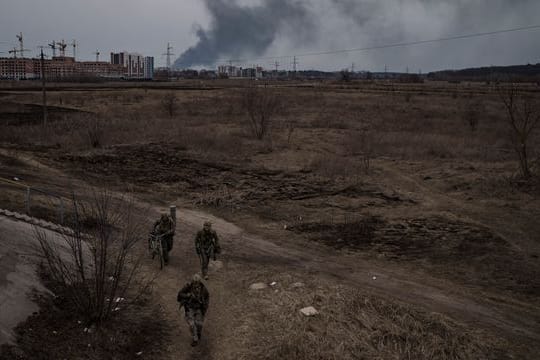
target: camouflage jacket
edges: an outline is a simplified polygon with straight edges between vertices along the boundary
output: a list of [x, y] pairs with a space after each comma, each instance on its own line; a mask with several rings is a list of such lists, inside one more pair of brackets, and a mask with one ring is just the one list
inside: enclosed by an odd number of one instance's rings
[[208, 231], [204, 230], [200, 230], [197, 234], [195, 240], [195, 245], [197, 253], [200, 254], [202, 250], [206, 254], [213, 252], [218, 255], [221, 251], [221, 250], [217, 233], [213, 230]]
[[166, 234], [170, 235], [174, 235], [175, 231], [175, 227], [173, 219], [169, 216], [167, 216], [167, 220], [163, 221], [161, 219], [155, 222], [153, 230], [154, 233], [159, 235]]
[[177, 296], [177, 301], [183, 306], [187, 309], [191, 309], [200, 310], [205, 314], [208, 308], [209, 302], [209, 293], [204, 284], [200, 282], [190, 282], [183, 287], [179, 292]]

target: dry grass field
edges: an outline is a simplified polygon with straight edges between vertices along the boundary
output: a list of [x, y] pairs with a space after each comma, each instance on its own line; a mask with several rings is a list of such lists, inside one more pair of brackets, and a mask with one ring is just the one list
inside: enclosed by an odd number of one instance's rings
[[[412, 84], [381, 82], [255, 82], [211, 81], [122, 87], [102, 85], [58, 85], [48, 92], [49, 120], [45, 128], [41, 122], [39, 89], [0, 89], [0, 178], [18, 177], [30, 183], [68, 195], [80, 182], [134, 194], [142, 202], [161, 205], [176, 201], [179, 206], [219, 217], [285, 250], [268, 257], [247, 250], [258, 246], [232, 242], [227, 253], [228, 271], [217, 278], [228, 314], [215, 320], [224, 327], [213, 334], [229, 344], [215, 358], [366, 359], [488, 359], [523, 358], [537, 354], [540, 335], [540, 128], [526, 139], [531, 176], [523, 178], [503, 99], [508, 90], [507, 85], [431, 82]], [[14, 187], [1, 184], [0, 207], [24, 210], [24, 195]], [[524, 84], [514, 89], [540, 115], [540, 87]], [[246, 296], [242, 289], [264, 278], [278, 282], [280, 288]], [[389, 272], [373, 290], [361, 273], [363, 268]], [[34, 212], [51, 220], [57, 216], [47, 199], [36, 200]], [[415, 294], [415, 283], [445, 293], [445, 299], [428, 294], [422, 301]], [[313, 320], [304, 318], [294, 309], [314, 304], [322, 314]], [[295, 278], [307, 283], [307, 287], [291, 288]], [[469, 308], [462, 307], [457, 298], [471, 300]], [[295, 262], [286, 257], [299, 254]], [[489, 310], [475, 312], [476, 307]]]

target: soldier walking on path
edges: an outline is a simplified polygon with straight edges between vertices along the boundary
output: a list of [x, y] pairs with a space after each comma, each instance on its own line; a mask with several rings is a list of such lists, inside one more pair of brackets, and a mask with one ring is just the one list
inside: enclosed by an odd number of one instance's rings
[[197, 233], [195, 240], [195, 247], [201, 263], [202, 274], [205, 280], [208, 280], [208, 265], [211, 258], [215, 261], [216, 259], [216, 255], [220, 254], [221, 250], [217, 233], [213, 230], [210, 222], [205, 222], [202, 230]]
[[169, 260], [169, 253], [173, 247], [173, 242], [175, 231], [175, 223], [171, 216], [165, 213], [162, 213], [160, 219], [155, 222], [152, 233], [161, 237], [162, 246], [163, 250], [163, 255], [165, 264], [168, 264]]
[[195, 274], [192, 279], [192, 281], [185, 285], [179, 292], [177, 296], [177, 300], [180, 304], [180, 307], [184, 307], [186, 321], [189, 325], [192, 337], [192, 341], [191, 346], [197, 346], [201, 338], [204, 319], [204, 317], [207, 311], [209, 303], [209, 294], [199, 275]]

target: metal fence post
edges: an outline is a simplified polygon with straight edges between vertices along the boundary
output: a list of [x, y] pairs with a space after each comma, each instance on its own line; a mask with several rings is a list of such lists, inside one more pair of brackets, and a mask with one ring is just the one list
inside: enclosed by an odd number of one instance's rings
[[171, 207], [170, 205], [170, 215], [174, 222], [174, 223], [176, 227], [176, 221], [177, 223], [176, 216], [176, 205], [172, 205]]
[[30, 215], [30, 202], [31, 188], [29, 187], [27, 187], [26, 198], [26, 211], [27, 215]]

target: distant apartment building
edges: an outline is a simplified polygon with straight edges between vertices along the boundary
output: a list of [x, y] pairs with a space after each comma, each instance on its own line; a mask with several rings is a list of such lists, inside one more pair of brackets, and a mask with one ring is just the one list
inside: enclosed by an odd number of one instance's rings
[[144, 68], [143, 75], [144, 79], [153, 79], [154, 71], [154, 58], [149, 56], [146, 56], [144, 59]]
[[152, 79], [154, 71], [154, 58], [135, 53], [123, 52], [118, 53], [111, 53], [111, 64], [124, 66], [124, 78], [129, 79]]
[[[78, 62], [72, 57], [63, 56], [44, 60], [45, 77], [50, 80], [76, 80], [82, 78], [91, 78], [122, 79], [124, 72], [124, 67], [105, 62], [89, 61]], [[40, 59], [18, 58], [0, 58], [0, 79], [9, 80], [41, 79], [41, 63]]]
[[40, 75], [36, 73], [34, 61], [33, 59], [21, 58], [0, 58], [0, 79], [9, 80], [33, 79]]
[[218, 76], [224, 76], [230, 78], [263, 78], [263, 68], [261, 67], [243, 68], [230, 65], [223, 65], [218, 67]]
[[229, 77], [230, 78], [237, 77], [241, 77], [242, 75], [242, 69], [243, 68], [230, 65], [223, 65], [218, 67], [218, 75], [223, 76]]

